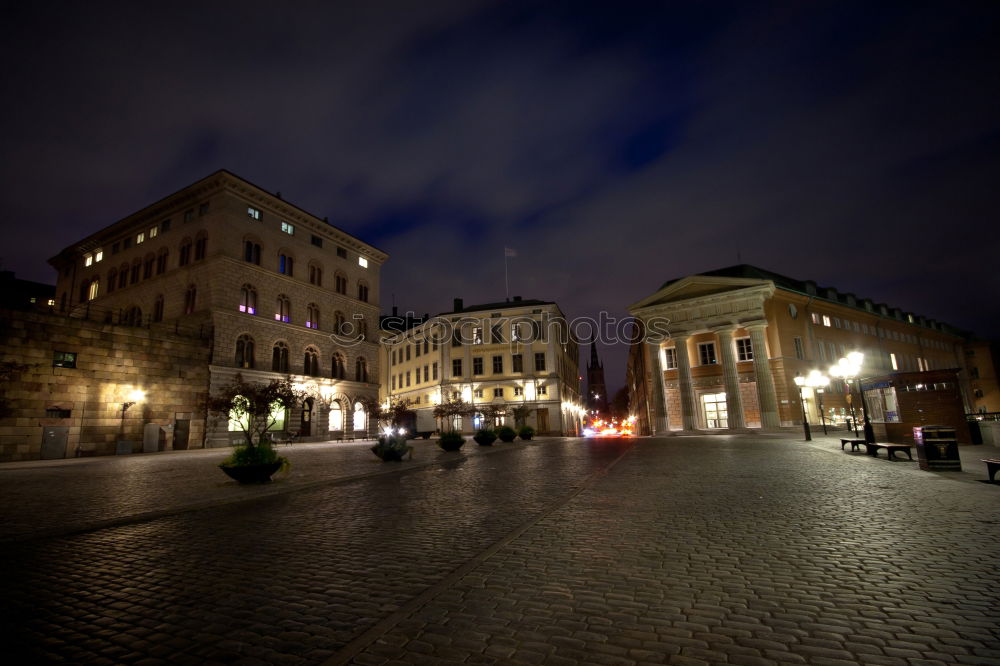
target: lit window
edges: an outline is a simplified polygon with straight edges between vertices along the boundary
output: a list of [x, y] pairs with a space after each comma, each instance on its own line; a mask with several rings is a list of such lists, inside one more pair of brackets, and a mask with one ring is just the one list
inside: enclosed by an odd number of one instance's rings
[[820, 315], [817, 313], [812, 313], [811, 315], [811, 319], [813, 324], [820, 324]]
[[91, 266], [93, 263], [93, 255], [87, 253], [84, 258], [85, 260], [85, 266]]
[[294, 226], [288, 223], [283, 221], [281, 224], [281, 231], [290, 235], [294, 235]]
[[95, 254], [95, 263], [98, 262], [102, 261], [103, 257], [103, 250], [98, 250]]
[[55, 351], [53, 355], [53, 367], [76, 368], [76, 364], [77, 354], [72, 352], [65, 352]]
[[145, 233], [143, 232], [139, 232], [136, 237], [136, 244], [140, 244], [144, 242], [145, 238]]
[[827, 327], [831, 327], [831, 319], [828, 315], [823, 315], [822, 320], [824, 326]]
[[889, 353], [891, 365], [893, 370], [898, 370], [898, 364], [896, 355], [893, 353]]
[[366, 258], [359, 256], [358, 261], [360, 267], [367, 268], [368, 266], [368, 262]]
[[477, 326], [473, 328], [473, 344], [483, 344], [483, 326]]
[[247, 213], [250, 218], [254, 220], [261, 220], [262, 214], [260, 210], [255, 208], [251, 206], [248, 206]]
[[677, 369], [676, 348], [667, 348], [663, 350], [663, 367], [668, 370]]
[[149, 238], [151, 239], [156, 237], [158, 233], [158, 227], [155, 226], [150, 228], [149, 233]]
[[547, 395], [547, 386], [542, 385], [537, 387], [537, 393], [540, 395]]
[[483, 398], [484, 394], [483, 389], [476, 389], [474, 392], [474, 397], [479, 398]]
[[502, 398], [504, 395], [504, 389], [502, 388], [495, 388], [493, 391], [494, 398]]
[[523, 387], [517, 386], [513, 389], [515, 397], [516, 396], [522, 396], [523, 394]]

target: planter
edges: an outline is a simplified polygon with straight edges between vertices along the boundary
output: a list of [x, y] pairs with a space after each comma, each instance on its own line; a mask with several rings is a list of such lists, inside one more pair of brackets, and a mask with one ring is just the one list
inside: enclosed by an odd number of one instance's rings
[[277, 461], [272, 463], [236, 466], [219, 466], [229, 477], [242, 484], [256, 484], [267, 483], [271, 481], [271, 476], [280, 469], [282, 465], [282, 461]]
[[533, 436], [534, 435], [528, 434], [521, 434], [520, 437], [523, 440], [531, 440]]
[[384, 462], [397, 461], [402, 461], [404, 456], [408, 451], [410, 447], [404, 450], [396, 448], [376, 445], [370, 448], [374, 454]]
[[439, 440], [438, 444], [443, 450], [448, 451], [457, 451], [463, 446], [465, 442], [464, 438], [454, 440], [450, 439], [446, 440]]
[[497, 437], [488, 437], [476, 435], [473, 439], [481, 446], [491, 446]]
[[512, 442], [516, 438], [517, 434], [512, 428], [504, 427], [497, 431], [497, 435], [501, 441], [507, 443]]

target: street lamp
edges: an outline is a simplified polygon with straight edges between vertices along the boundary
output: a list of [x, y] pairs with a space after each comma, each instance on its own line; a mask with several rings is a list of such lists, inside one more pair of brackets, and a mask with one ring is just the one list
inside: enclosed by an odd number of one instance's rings
[[825, 419], [825, 415], [823, 415], [822, 392], [823, 388], [829, 385], [829, 378], [819, 371], [814, 369], [809, 372], [808, 376], [804, 377], [797, 375], [794, 380], [799, 390], [800, 401], [802, 405], [803, 417], [803, 422], [806, 442], [811, 440], [811, 434], [808, 422], [802, 390], [803, 386], [811, 388], [819, 395], [819, 408], [823, 424], [824, 434], [827, 434]]
[[811, 441], [812, 438], [810, 428], [807, 417], [802, 390], [802, 388], [806, 383], [806, 378], [803, 377], [797, 374], [794, 378], [794, 382], [798, 388], [800, 403], [802, 409], [804, 436], [806, 441]]
[[[850, 388], [852, 380], [857, 378], [861, 371], [865, 354], [855, 351], [849, 353], [845, 358], [841, 358], [838, 363], [830, 368], [830, 374], [843, 379], [847, 382]], [[869, 413], [865, 396], [861, 384], [861, 380], [857, 379], [858, 389], [862, 403], [864, 422], [865, 441], [872, 444], [875, 440], [873, 428], [869, 419]], [[855, 434], [857, 437], [857, 421], [854, 411], [854, 406], [852, 400], [851, 408], [855, 426]]]
[[139, 389], [137, 389], [130, 392], [128, 396], [129, 400], [122, 402], [121, 409], [120, 429], [119, 434], [119, 440], [124, 439], [124, 421], [127, 410], [132, 406], [143, 400], [145, 396], [145, 392]]

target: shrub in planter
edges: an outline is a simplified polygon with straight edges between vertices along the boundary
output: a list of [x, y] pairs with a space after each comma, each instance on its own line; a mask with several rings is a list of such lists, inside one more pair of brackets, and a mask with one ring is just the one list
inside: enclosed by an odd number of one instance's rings
[[524, 426], [520, 428], [518, 434], [522, 440], [531, 440], [535, 432], [534, 428], [530, 426]]
[[505, 425], [498, 429], [496, 433], [499, 438], [504, 442], [512, 442], [518, 434], [514, 429], [509, 426]]
[[488, 446], [493, 444], [497, 437], [493, 430], [486, 429], [481, 429], [475, 433], [473, 438], [479, 445]]
[[465, 442], [464, 436], [457, 432], [444, 432], [438, 440], [438, 444], [444, 451], [456, 451], [460, 449]]
[[397, 435], [389, 436], [383, 435], [378, 438], [378, 442], [371, 447], [372, 452], [384, 462], [393, 461], [401, 461], [405, 455], [409, 454], [412, 460], [413, 447], [407, 444], [406, 436], [402, 435]]
[[230, 455], [218, 465], [228, 476], [241, 483], [265, 483], [269, 481], [271, 476], [278, 471], [286, 471], [291, 467], [288, 459], [277, 454], [269, 442], [262, 438], [256, 446], [239, 445], [235, 447]]

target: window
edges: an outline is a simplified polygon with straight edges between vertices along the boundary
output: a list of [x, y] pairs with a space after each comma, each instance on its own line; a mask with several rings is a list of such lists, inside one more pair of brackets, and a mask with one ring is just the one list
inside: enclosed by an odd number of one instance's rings
[[319, 321], [320, 315], [318, 306], [314, 303], [310, 303], [307, 307], [307, 313], [306, 328], [319, 329]]
[[834, 317], [832, 321], [833, 321], [834, 328], [840, 329], [841, 327], [841, 320], [838, 318]]
[[256, 314], [257, 303], [256, 305], [257, 297], [256, 291], [252, 286], [244, 284], [241, 290], [241, 297], [239, 309], [242, 312], [253, 315]]
[[423, 353], [426, 355], [428, 353], [429, 347], [429, 342], [426, 338], [423, 342]]
[[158, 233], [158, 227], [154, 226], [149, 229], [149, 233], [148, 235], [150, 239], [157, 237]]
[[699, 343], [698, 347], [699, 353], [700, 365], [707, 365], [716, 364], [717, 362], [715, 347], [715, 342], [708, 342], [706, 343]]
[[547, 395], [547, 386], [543, 385], [541, 385], [537, 387], [537, 391], [538, 395]]
[[503, 357], [500, 355], [494, 355], [492, 358], [493, 374], [503, 374]]
[[358, 356], [356, 363], [356, 380], [359, 382], [363, 382], [367, 383], [368, 379], [368, 374], [367, 363], [364, 357]]
[[254, 220], [258, 221], [262, 219], [262, 214], [260, 210], [255, 208], [251, 206], [248, 206], [247, 211], [248, 217]]
[[523, 339], [520, 334], [520, 327], [518, 323], [512, 323], [510, 326], [510, 336], [511, 342], [519, 342]]
[[343, 258], [346, 259], [348, 255], [346, 249], [342, 247], [338, 247], [336, 251], [336, 253], [339, 258]]
[[289, 368], [289, 350], [286, 343], [280, 341], [274, 344], [272, 351], [272, 362], [271, 371], [276, 372], [288, 373]]
[[364, 318], [359, 315], [355, 315], [355, 319], [357, 319], [358, 334], [358, 338], [365, 341], [368, 337], [367, 323]]
[[198, 214], [202, 216], [206, 215], [209, 211], [209, 203], [205, 202], [200, 204]]
[[260, 265], [260, 258], [261, 250], [260, 245], [250, 240], [246, 240], [244, 243], [244, 261]]
[[522, 354], [512, 354], [512, 373], [523, 373], [523, 358]]
[[70, 418], [73, 411], [68, 409], [54, 408], [47, 408], [45, 413], [46, 418], [56, 418], [63, 419]]
[[491, 342], [494, 344], [500, 344], [504, 343], [502, 332], [502, 323], [497, 323], [492, 325], [491, 326]]
[[515, 397], [522, 396], [523, 394], [523, 387], [519, 386], [515, 386], [513, 390], [514, 395]]
[[348, 281], [346, 275], [338, 272], [335, 276], [335, 292], [346, 295], [347, 291], [347, 285]]
[[183, 212], [183, 222], [189, 222], [194, 219], [194, 209], [189, 209]]
[[334, 318], [334, 332], [340, 335], [344, 335], [347, 333], [345, 332], [346, 324], [345, 315], [340, 311], [335, 311]]
[[159, 252], [157, 257], [156, 266], [156, 270], [157, 276], [165, 272], [167, 267], [168, 257], [168, 251], [166, 248], [162, 248]]
[[663, 369], [668, 370], [673, 369], [677, 369], [676, 348], [667, 348], [663, 350]]
[[186, 238], [182, 240], [179, 250], [179, 266], [185, 266], [190, 262], [191, 258], [192, 242], [190, 238]]
[[484, 340], [483, 335], [483, 326], [475, 326], [473, 329], [473, 344], [483, 344]]
[[475, 389], [474, 392], [474, 397], [478, 398], [482, 398], [484, 397], [484, 393], [483, 389]]
[[122, 243], [123, 249], [129, 249], [132, 245], [133, 242], [131, 237], [130, 237], [123, 239]]
[[127, 264], [123, 264], [119, 269], [118, 278], [118, 288], [124, 288], [127, 284], [128, 277], [129, 273], [129, 268]]
[[98, 278], [94, 278], [90, 283], [88, 288], [87, 297], [87, 301], [92, 301], [98, 297], [99, 293], [100, 282]]
[[282, 221], [281, 224], [281, 231], [285, 233], [290, 235], [294, 235], [294, 226], [286, 222]]
[[195, 244], [195, 253], [194, 260], [197, 261], [202, 260], [206, 257], [207, 235], [203, 232], [199, 232], [196, 237]]
[[84, 259], [85, 267], [90, 267], [93, 263], [93, 255], [89, 253], [88, 253], [84, 255]]
[[737, 361], [740, 362], [753, 361], [753, 354], [750, 337], [736, 339]]
[[317, 247], [323, 248], [323, 239], [320, 237], [315, 235], [311, 235], [311, 244]]
[[152, 317], [152, 322], [160, 322], [163, 320], [164, 310], [164, 298], [162, 295], [158, 295], [154, 301]]
[[412, 371], [409, 370], [405, 371], [405, 386], [408, 387], [411, 385], [411, 372]]
[[287, 323], [290, 322], [290, 299], [284, 295], [279, 295], [276, 304], [275, 320]]
[[438, 379], [438, 364], [439, 363], [435, 362], [432, 365], [432, 381], [437, 381]]
[[898, 370], [899, 368], [896, 355], [895, 353], [891, 353], [889, 354], [891, 366], [893, 370]]
[[364, 257], [359, 256], [358, 261], [359, 266], [363, 268], [367, 268], [368, 266], [368, 262], [366, 258]]
[[318, 352], [315, 348], [310, 347], [305, 350], [303, 368], [303, 374], [309, 376], [318, 376], [319, 374]]
[[473, 375], [483, 375], [483, 357], [473, 357]]
[[369, 289], [368, 285], [362, 282], [359, 282], [358, 287], [358, 299], [363, 302], [368, 302], [369, 294]]
[[145, 234], [144, 232], [140, 232], [136, 235], [135, 240], [136, 245], [143, 243], [145, 239]]
[[812, 323], [818, 325], [821, 323], [821, 319], [819, 314], [817, 313], [812, 313], [811, 316]]
[[539, 352], [534, 354], [535, 366], [535, 372], [542, 372], [546, 370], [545, 352]]
[[452, 331], [451, 347], [458, 347], [462, 345], [462, 332], [460, 326], [455, 326]]
[[253, 338], [246, 334], [243, 334], [237, 340], [235, 354], [235, 363], [238, 368], [252, 369], [254, 366], [254, 343]]
[[344, 358], [340, 353], [335, 353], [332, 358], [331, 369], [331, 377], [337, 379], [344, 379], [346, 374], [345, 367], [346, 367]]
[[314, 265], [310, 265], [309, 270], [309, 283], [318, 286], [322, 286], [322, 269], [319, 267]]
[[428, 383], [429, 379], [429, 366], [424, 364], [423, 369], [423, 381]]
[[53, 367], [72, 368], [76, 368], [77, 354], [73, 352], [67, 352], [55, 351], [53, 354]]
[[493, 390], [493, 394], [494, 398], [503, 398], [504, 396], [504, 390], [501, 386], [501, 388], [494, 388]]
[[396, 382], [397, 378], [396, 375], [392, 375], [391, 378], [391, 390], [395, 391], [396, 389]]
[[109, 293], [114, 291], [116, 287], [118, 276], [118, 271], [116, 268], [112, 268], [108, 273], [108, 288], [107, 290]]
[[405, 360], [407, 361], [411, 360], [411, 347], [408, 343], [405, 348]]
[[826, 315], [822, 315], [822, 320], [823, 326], [828, 327], [832, 326], [831, 325], [831, 320], [830, 316]]
[[148, 254], [145, 259], [143, 266], [143, 279], [147, 279], [151, 277], [153, 273], [155, 258], [153, 254]]
[[136, 284], [139, 280], [142, 263], [140, 259], [135, 259], [131, 267], [130, 274], [130, 284]]
[[453, 377], [463, 377], [462, 364], [462, 359], [453, 359], [452, 362]]
[[292, 256], [282, 253], [278, 256], [278, 269], [280, 273], [289, 276], [293, 275], [294, 260]]

